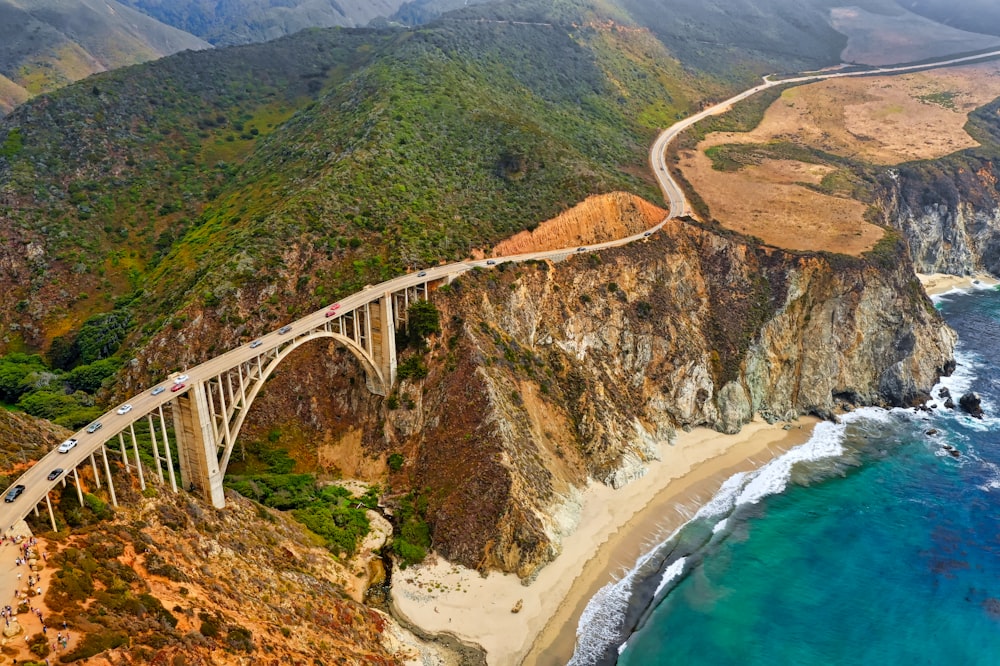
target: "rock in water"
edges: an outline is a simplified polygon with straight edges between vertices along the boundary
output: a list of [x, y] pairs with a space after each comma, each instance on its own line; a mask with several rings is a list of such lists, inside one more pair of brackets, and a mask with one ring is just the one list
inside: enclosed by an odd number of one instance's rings
[[983, 418], [983, 411], [981, 407], [981, 401], [979, 396], [974, 392], [969, 392], [960, 397], [959, 404], [962, 410], [974, 417], [979, 418]]
[[949, 389], [946, 387], [941, 387], [937, 395], [941, 398], [950, 398], [951, 396]]
[[954, 409], [955, 408], [955, 404], [951, 397], [950, 397], [948, 398], [947, 398], [944, 404], [946, 408], [950, 409]]

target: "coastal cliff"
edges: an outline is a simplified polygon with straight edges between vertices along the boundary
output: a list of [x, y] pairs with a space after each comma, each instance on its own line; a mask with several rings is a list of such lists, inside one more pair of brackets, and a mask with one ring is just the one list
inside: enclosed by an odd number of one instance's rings
[[1000, 276], [1000, 194], [997, 190], [996, 166], [990, 160], [973, 165], [943, 163], [931, 176], [908, 169], [893, 173], [883, 195], [888, 221], [902, 231], [906, 238], [915, 268], [921, 273], [942, 273], [965, 275], [983, 271]]
[[402, 382], [399, 391], [415, 408], [387, 414], [387, 429], [410, 462], [398, 477], [414, 488], [426, 488], [435, 549], [450, 560], [481, 569], [502, 569], [527, 578], [558, 553], [561, 536], [574, 529], [578, 516], [578, 489], [589, 476], [616, 487], [643, 474], [659, 443], [672, 440], [676, 428], [707, 426], [726, 433], [736, 432], [757, 413], [772, 421], [809, 413], [831, 417], [839, 407], [851, 405], [909, 406], [923, 399], [940, 374], [950, 371], [954, 335], [942, 322], [914, 277], [902, 243], [890, 238], [868, 259], [797, 254], [759, 246], [682, 221], [673, 221], [645, 242], [592, 254], [581, 254], [555, 264], [537, 262], [464, 276], [437, 299], [445, 329], [429, 351], [427, 379]]

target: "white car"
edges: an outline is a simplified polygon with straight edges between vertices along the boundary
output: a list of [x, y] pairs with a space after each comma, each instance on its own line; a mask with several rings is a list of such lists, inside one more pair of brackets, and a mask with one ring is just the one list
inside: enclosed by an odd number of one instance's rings
[[183, 374], [174, 378], [174, 383], [177, 384], [183, 383], [189, 379], [189, 377], [187, 374]]
[[131, 404], [124, 404], [117, 410], [117, 414], [123, 415], [131, 411], [133, 408]]
[[151, 395], [155, 396], [161, 394], [166, 390], [164, 386], [161, 385], [156, 387], [151, 391]]
[[67, 453], [77, 445], [77, 439], [72, 438], [63, 442], [57, 449], [59, 453]]

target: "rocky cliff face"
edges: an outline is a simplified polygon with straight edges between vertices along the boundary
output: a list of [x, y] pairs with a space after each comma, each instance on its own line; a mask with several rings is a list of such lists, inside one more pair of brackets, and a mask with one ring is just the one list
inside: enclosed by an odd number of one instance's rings
[[1000, 276], [1000, 194], [997, 190], [997, 169], [991, 161], [969, 164], [954, 164], [945, 162], [930, 171], [905, 169], [892, 173], [883, 195], [888, 222], [902, 231], [908, 243], [915, 268], [920, 272], [963, 275], [984, 271]]
[[949, 370], [954, 339], [915, 280], [902, 243], [889, 243], [876, 259], [860, 260], [794, 254], [748, 244], [678, 220], [645, 242], [552, 264], [536, 263], [465, 275], [436, 299], [447, 326], [429, 354], [430, 375], [420, 383], [402, 382], [400, 395], [416, 397], [413, 410], [388, 411], [389, 430], [412, 462], [404, 471], [412, 488], [427, 488], [436, 549], [451, 559], [482, 568], [499, 568], [528, 576], [558, 552], [561, 535], [575, 526], [576, 489], [588, 475], [616, 487], [644, 473], [644, 463], [656, 455], [656, 444], [670, 439], [678, 427], [706, 426], [733, 433], [758, 413], [775, 420], [809, 412], [829, 416], [842, 404], [907, 405], [924, 398], [939, 375]]

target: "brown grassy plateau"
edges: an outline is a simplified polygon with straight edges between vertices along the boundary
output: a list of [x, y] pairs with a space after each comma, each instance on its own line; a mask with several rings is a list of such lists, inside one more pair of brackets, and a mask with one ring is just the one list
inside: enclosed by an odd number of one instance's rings
[[866, 205], [838, 187], [837, 166], [761, 156], [747, 160], [737, 171], [716, 169], [706, 150], [736, 144], [767, 147], [782, 142], [870, 164], [889, 166], [909, 161], [935, 159], [979, 144], [963, 129], [971, 111], [1000, 95], [1000, 63], [991, 62], [967, 67], [941, 69], [891, 77], [836, 79], [788, 89], [768, 108], [761, 123], [753, 131], [744, 133], [722, 132], [709, 134], [694, 150], [681, 152], [679, 166], [684, 176], [704, 200], [714, 218], [724, 226], [762, 239], [767, 244], [794, 250], [824, 250], [857, 255], [872, 248], [882, 236], [882, 229], [865, 221]]

